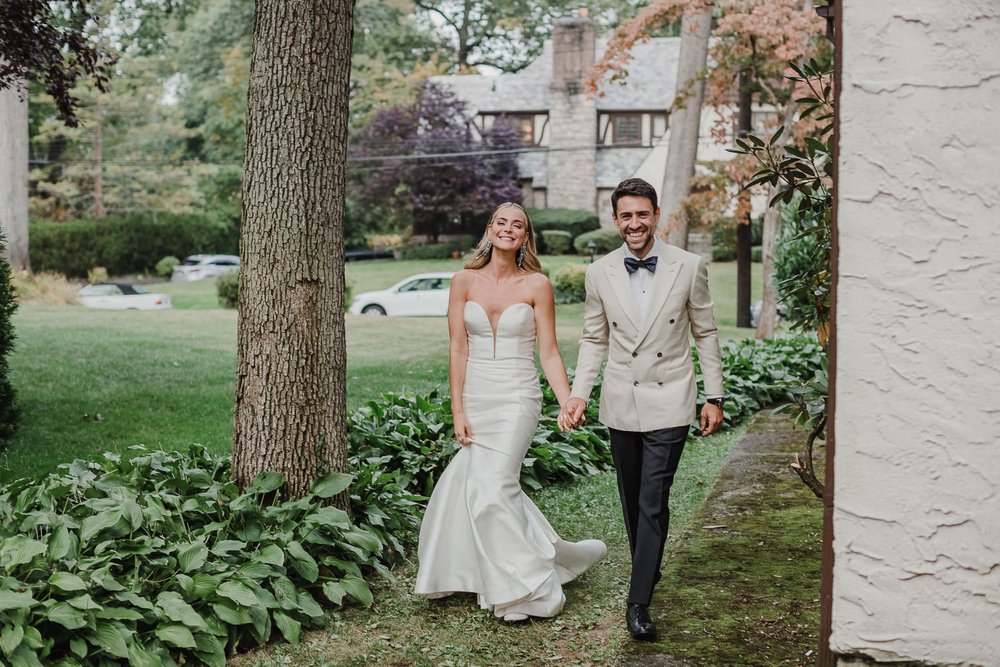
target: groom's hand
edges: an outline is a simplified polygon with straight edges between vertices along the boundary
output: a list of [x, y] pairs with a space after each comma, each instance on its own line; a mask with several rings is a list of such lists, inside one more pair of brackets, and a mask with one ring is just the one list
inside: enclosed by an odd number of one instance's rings
[[700, 418], [701, 432], [701, 436], [708, 436], [715, 432], [721, 427], [724, 417], [723, 410], [715, 405], [707, 403], [702, 407]]
[[587, 403], [583, 398], [577, 397], [571, 397], [566, 405], [565, 410], [572, 426], [578, 426], [585, 421], [585, 411]]

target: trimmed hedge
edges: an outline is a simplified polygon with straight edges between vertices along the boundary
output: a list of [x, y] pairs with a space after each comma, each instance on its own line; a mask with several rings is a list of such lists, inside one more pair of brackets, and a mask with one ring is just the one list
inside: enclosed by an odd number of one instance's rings
[[622, 239], [617, 229], [611, 228], [607, 228], [591, 231], [576, 237], [573, 242], [576, 252], [587, 256], [590, 252], [587, 246], [592, 239], [596, 243], [595, 254], [600, 255], [608, 253], [620, 247], [623, 243]]
[[560, 251], [549, 247], [545, 235], [545, 231], [560, 231], [568, 233], [571, 239], [600, 227], [599, 219], [596, 213], [582, 210], [559, 208], [551, 208], [547, 209], [528, 209], [529, 214], [536, 237], [536, 243], [540, 254], [562, 254], [570, 250]]
[[238, 253], [238, 226], [218, 216], [195, 214], [134, 213], [107, 217], [97, 220], [80, 220], [64, 222], [32, 221], [30, 229], [30, 259], [34, 270], [62, 273], [70, 277], [86, 277], [90, 268], [96, 266], [105, 267], [110, 275], [152, 272], [158, 261], [168, 255], [180, 257], [198, 253]]
[[572, 235], [568, 232], [560, 230], [550, 229], [542, 231], [540, 235], [541, 244], [544, 248], [544, 254], [559, 255], [568, 254], [572, 248]]
[[552, 280], [555, 296], [555, 301], [560, 304], [579, 303], [584, 301], [586, 297], [585, 279], [588, 264], [566, 264], [557, 270]]
[[0, 451], [6, 449], [10, 439], [16, 431], [19, 415], [15, 400], [15, 392], [8, 378], [8, 357], [14, 349], [14, 332], [11, 318], [17, 307], [12, 284], [10, 267], [5, 257], [5, 238], [0, 230]]

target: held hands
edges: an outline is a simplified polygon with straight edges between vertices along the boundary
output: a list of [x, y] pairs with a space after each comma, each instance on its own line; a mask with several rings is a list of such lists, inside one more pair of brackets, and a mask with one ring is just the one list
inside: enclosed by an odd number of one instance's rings
[[457, 440], [463, 447], [471, 444], [474, 436], [471, 425], [463, 413], [453, 414], [454, 427]]
[[724, 417], [723, 410], [717, 406], [706, 402], [702, 408], [700, 417], [701, 435], [706, 436], [710, 435], [715, 432], [721, 427]]
[[561, 410], [557, 420], [561, 430], [567, 431], [582, 424], [585, 420], [586, 401], [578, 397], [573, 397], [568, 400]]

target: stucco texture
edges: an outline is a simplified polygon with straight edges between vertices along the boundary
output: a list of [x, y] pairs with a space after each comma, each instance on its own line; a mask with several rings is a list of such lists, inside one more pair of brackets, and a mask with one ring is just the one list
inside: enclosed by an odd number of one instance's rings
[[831, 647], [836, 653], [938, 664], [1000, 665], [1000, 321], [1000, 30], [1000, 5], [991, 0], [912, 0], [906, 3], [847, 0], [841, 3], [843, 32], [838, 211], [840, 257], [837, 295], [836, 428], [833, 603]]

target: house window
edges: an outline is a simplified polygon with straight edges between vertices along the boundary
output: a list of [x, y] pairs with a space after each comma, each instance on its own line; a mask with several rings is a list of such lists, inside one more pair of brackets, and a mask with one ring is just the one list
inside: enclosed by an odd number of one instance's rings
[[637, 144], [641, 143], [641, 115], [637, 114], [616, 114], [612, 117], [613, 133], [613, 144]]

